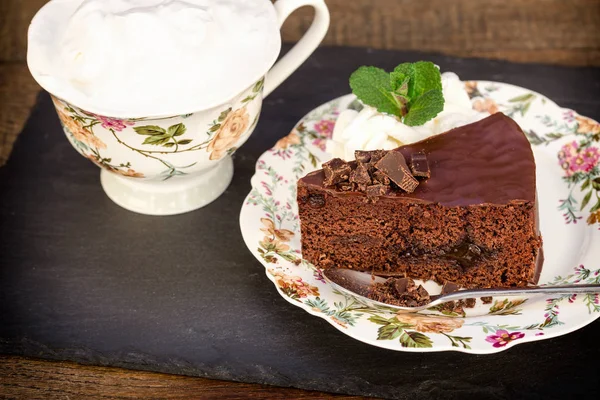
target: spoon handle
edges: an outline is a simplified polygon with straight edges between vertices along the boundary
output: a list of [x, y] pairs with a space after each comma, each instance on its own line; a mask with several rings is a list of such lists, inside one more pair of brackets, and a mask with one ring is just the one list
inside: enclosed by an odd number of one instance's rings
[[462, 290], [448, 294], [432, 297], [432, 300], [442, 300], [447, 301], [463, 299], [471, 297], [485, 297], [529, 295], [540, 294], [579, 294], [600, 293], [600, 284], [575, 284], [571, 285], [541, 286], [506, 289], [501, 288], [495, 289], [472, 289]]

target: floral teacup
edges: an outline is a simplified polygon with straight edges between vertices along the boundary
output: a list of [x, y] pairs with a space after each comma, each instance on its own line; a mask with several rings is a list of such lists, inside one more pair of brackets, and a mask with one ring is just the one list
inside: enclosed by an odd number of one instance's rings
[[104, 191], [114, 202], [127, 209], [141, 213], [155, 215], [168, 215], [186, 212], [202, 207], [219, 197], [230, 183], [233, 175], [233, 162], [231, 156], [249, 137], [258, 123], [263, 99], [289, 76], [316, 48], [322, 40], [329, 26], [329, 13], [323, 0], [279, 0], [274, 4], [280, 26], [291, 12], [302, 6], [313, 6], [316, 12], [313, 24], [302, 40], [256, 82], [251, 87], [241, 88], [238, 95], [217, 106], [187, 114], [136, 118], [119, 118], [101, 115], [78, 107], [65, 99], [52, 96], [58, 115], [68, 139], [78, 152], [102, 168], [101, 181]]

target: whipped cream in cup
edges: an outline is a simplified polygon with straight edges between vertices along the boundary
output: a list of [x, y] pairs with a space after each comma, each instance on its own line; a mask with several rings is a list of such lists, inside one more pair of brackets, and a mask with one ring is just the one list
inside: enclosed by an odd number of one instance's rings
[[[51, 95], [66, 136], [78, 152], [102, 168], [101, 181], [105, 194], [122, 207], [144, 214], [162, 215], [177, 214], [202, 207], [219, 197], [231, 182], [233, 171], [232, 155], [249, 137], [258, 123], [263, 99], [305, 61], [323, 39], [329, 27], [329, 12], [323, 0], [278, 0], [274, 5], [268, 0], [51, 0], [40, 9], [31, 22], [28, 35], [28, 66], [34, 78]], [[302, 39], [274, 65], [281, 47], [280, 28], [289, 14], [304, 5], [315, 8], [315, 20]]]
[[443, 110], [435, 118], [420, 126], [409, 126], [404, 124], [394, 116], [381, 113], [374, 108], [366, 105], [359, 111], [349, 109], [341, 112], [336, 122], [331, 140], [327, 140], [326, 149], [332, 156], [348, 160], [354, 160], [354, 150], [375, 150], [379, 149], [390, 150], [406, 144], [410, 144], [447, 131], [485, 118], [489, 113], [479, 112], [472, 109], [471, 102], [462, 82], [457, 75], [451, 72], [444, 72], [442, 76], [442, 89], [445, 102]]
[[28, 64], [34, 77], [46, 90], [83, 108], [104, 115], [129, 117], [166, 115], [193, 112], [221, 103], [258, 80], [275, 61], [281, 46], [276, 10], [267, 0], [52, 0], [43, 7], [33, 20], [29, 32]]

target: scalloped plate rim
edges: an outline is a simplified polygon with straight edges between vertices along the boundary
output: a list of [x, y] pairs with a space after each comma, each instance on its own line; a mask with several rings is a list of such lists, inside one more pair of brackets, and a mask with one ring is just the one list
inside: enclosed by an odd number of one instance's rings
[[[353, 335], [322, 313], [313, 311], [310, 307], [291, 298], [283, 293], [277, 285], [274, 277], [268, 271], [268, 264], [252, 249], [256, 247], [256, 237], [244, 234], [244, 218], [248, 200], [251, 192], [245, 198], [239, 216], [240, 228], [244, 242], [249, 250], [264, 268], [265, 274], [272, 283], [279, 295], [289, 303], [302, 309], [310, 315], [324, 319], [327, 323], [346, 335], [360, 342], [389, 350], [404, 352], [423, 353], [447, 351], [454, 351], [469, 354], [479, 355], [486, 354], [495, 354], [512, 348], [516, 345], [549, 339], [569, 334], [590, 324], [600, 318], [600, 313], [589, 314], [589, 318], [563, 328], [546, 331], [543, 336], [534, 336], [528, 335], [516, 341], [512, 341], [503, 347], [470, 348], [456, 347], [449, 344], [441, 345], [437, 344], [433, 347], [425, 348], [398, 347], [395, 341], [387, 341], [367, 338], [359, 335]], [[561, 107], [548, 97], [538, 92], [512, 84], [501, 82], [485, 80], [470, 80], [482, 84], [499, 85], [529, 92], [554, 105], [562, 111], [575, 111], [569, 108]], [[337, 101], [342, 102], [346, 99], [354, 98], [354, 94], [346, 94], [332, 99], [317, 106], [306, 113], [294, 126], [295, 127], [313, 113], [326, 105]], [[258, 176], [259, 164], [273, 147], [269, 147], [255, 162], [255, 171], [250, 180], [252, 189], [256, 188], [254, 182]], [[585, 237], [597, 236], [590, 232]], [[591, 237], [590, 243], [594, 242]], [[592, 118], [586, 117], [595, 122]]]

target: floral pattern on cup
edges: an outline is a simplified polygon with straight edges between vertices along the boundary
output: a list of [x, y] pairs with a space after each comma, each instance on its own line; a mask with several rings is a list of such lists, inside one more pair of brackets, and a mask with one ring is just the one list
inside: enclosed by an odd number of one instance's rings
[[52, 97], [59, 119], [66, 133], [78, 151], [85, 157], [100, 167], [123, 176], [134, 178], [144, 178], [143, 174], [132, 169], [130, 162], [116, 164], [112, 163], [112, 159], [101, 155], [100, 151], [107, 148], [106, 144], [94, 133], [94, 127], [99, 124], [103, 126], [111, 126], [111, 129], [117, 129], [121, 130], [128, 126], [132, 126], [136, 123], [130, 121], [101, 117], [94, 114], [86, 113], [79, 111], [54, 97]]
[[106, 149], [106, 144], [95, 135], [92, 129], [96, 121], [92, 118], [79, 115], [71, 108], [62, 104], [58, 99], [51, 97], [55, 105], [59, 119], [64, 128], [79, 142], [93, 148], [100, 149]]
[[111, 118], [93, 114], [100, 122], [102, 127], [106, 129], [112, 129], [116, 131], [120, 132], [129, 126], [135, 125], [135, 123], [131, 121], [119, 119]]
[[229, 112], [217, 130], [213, 138], [207, 147], [207, 152], [210, 152], [209, 160], [216, 160], [220, 159], [232, 149], [239, 139], [246, 131], [249, 126], [249, 114], [244, 107], [237, 110]]
[[[208, 167], [213, 162], [233, 153], [249, 135], [257, 124], [265, 78], [261, 79], [235, 99], [223, 111], [211, 110], [191, 114], [152, 118], [119, 119], [87, 112], [54, 97], [53, 101], [60, 120], [70, 141], [81, 154], [105, 170], [130, 178], [158, 178], [164, 180], [186, 175]], [[199, 122], [205, 121], [214, 111], [219, 113], [216, 119], [208, 125], [208, 131], [198, 130]], [[148, 176], [142, 172], [147, 170], [155, 171]], [[184, 163], [176, 162], [182, 159], [188, 160]], [[199, 155], [208, 153], [208, 157]], [[191, 156], [198, 151], [197, 156]]]

